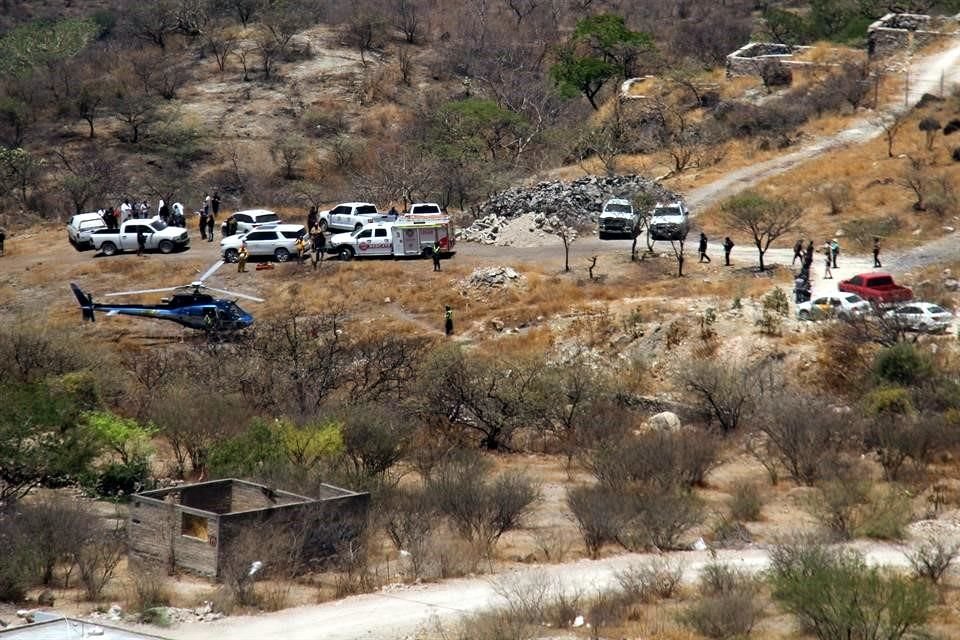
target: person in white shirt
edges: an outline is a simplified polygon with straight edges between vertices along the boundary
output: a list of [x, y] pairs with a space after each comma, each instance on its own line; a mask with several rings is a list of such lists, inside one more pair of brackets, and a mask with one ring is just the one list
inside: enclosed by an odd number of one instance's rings
[[131, 216], [132, 208], [129, 202], [129, 199], [125, 199], [120, 207], [121, 215], [121, 222], [126, 222]]
[[164, 201], [161, 197], [158, 201], [158, 204], [157, 215], [161, 215], [160, 214], [164, 206]]

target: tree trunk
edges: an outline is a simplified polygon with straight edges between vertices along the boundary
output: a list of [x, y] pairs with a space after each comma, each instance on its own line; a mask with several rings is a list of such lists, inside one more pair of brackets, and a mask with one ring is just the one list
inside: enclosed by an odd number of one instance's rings
[[678, 269], [678, 277], [683, 277], [683, 269], [684, 261], [685, 259], [683, 255], [678, 255], [677, 257]]
[[759, 256], [759, 268], [762, 273], [765, 270], [764, 259], [765, 250], [758, 250]]

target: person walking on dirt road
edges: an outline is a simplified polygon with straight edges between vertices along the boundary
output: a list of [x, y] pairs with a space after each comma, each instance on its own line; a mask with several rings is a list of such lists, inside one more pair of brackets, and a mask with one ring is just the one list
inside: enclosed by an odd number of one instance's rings
[[830, 244], [830, 254], [832, 258], [832, 268], [837, 268], [837, 258], [840, 252], [840, 246], [836, 238], [833, 238]]
[[823, 247], [823, 252], [825, 256], [825, 266], [824, 279], [832, 279], [832, 273], [831, 269], [832, 261], [832, 248], [830, 242], [826, 241]]
[[214, 239], [215, 223], [215, 217], [211, 214], [206, 216], [207, 232], [207, 241], [211, 243]]
[[881, 268], [882, 266], [879, 258], [880, 248], [880, 237], [874, 237], [873, 242], [873, 250], [874, 268]]
[[439, 242], [435, 242], [432, 250], [433, 270], [436, 272], [441, 271], [440, 259], [441, 257], [441, 251]]
[[319, 225], [314, 225], [311, 231], [313, 258], [313, 269], [316, 270], [319, 264], [322, 263], [326, 245], [326, 240], [324, 232], [320, 229]]
[[448, 336], [452, 335], [453, 331], [453, 310], [449, 305], [445, 305], [444, 318], [444, 325], [445, 335]]
[[725, 266], [731, 266], [730, 261], [730, 256], [731, 252], [735, 245], [731, 238], [728, 236], [724, 238], [723, 246], [724, 252]]
[[792, 267], [799, 258], [802, 266], [804, 261], [804, 247], [803, 238], [798, 239], [794, 246], [794, 254], [791, 265]]
[[698, 253], [699, 251], [699, 262], [701, 263], [705, 262], [710, 263], [711, 261], [710, 257], [707, 254], [707, 249], [708, 241], [707, 237], [704, 232], [701, 232], [699, 242]]

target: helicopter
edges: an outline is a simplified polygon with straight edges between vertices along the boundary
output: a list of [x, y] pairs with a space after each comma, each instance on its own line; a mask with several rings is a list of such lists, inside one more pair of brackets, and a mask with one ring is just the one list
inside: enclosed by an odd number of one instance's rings
[[95, 321], [95, 311], [103, 311], [109, 316], [122, 315], [172, 321], [187, 328], [211, 332], [231, 332], [251, 327], [254, 317], [240, 307], [232, 300], [215, 298], [204, 291], [209, 291], [263, 303], [261, 298], [210, 287], [202, 283], [225, 263], [221, 260], [215, 264], [197, 280], [185, 285], [163, 288], [109, 293], [104, 297], [119, 297], [172, 291], [175, 295], [162, 299], [158, 305], [95, 303], [91, 295], [72, 282], [70, 286], [80, 305], [83, 320]]

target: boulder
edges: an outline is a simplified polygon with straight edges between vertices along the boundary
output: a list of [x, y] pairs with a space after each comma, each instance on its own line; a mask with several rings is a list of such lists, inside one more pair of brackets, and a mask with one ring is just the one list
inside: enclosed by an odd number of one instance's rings
[[647, 426], [652, 429], [658, 431], [665, 431], [674, 432], [681, 429], [682, 424], [678, 416], [674, 412], [665, 411], [656, 414], [647, 420]]

